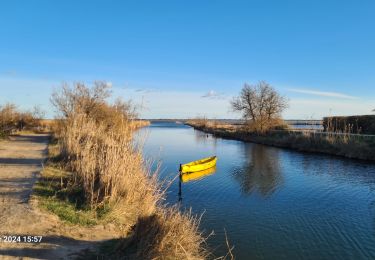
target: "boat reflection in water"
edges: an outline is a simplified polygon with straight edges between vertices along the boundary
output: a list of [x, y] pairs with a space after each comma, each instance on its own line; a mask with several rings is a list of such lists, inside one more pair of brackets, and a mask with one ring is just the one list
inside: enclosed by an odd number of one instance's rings
[[204, 178], [204, 177], [212, 174], [215, 173], [216, 169], [216, 166], [215, 166], [208, 169], [196, 172], [188, 173], [182, 173], [181, 176], [181, 181], [184, 183], [191, 181], [198, 180]]
[[179, 201], [182, 201], [182, 183], [186, 183], [192, 181], [197, 181], [202, 179], [206, 177], [215, 173], [216, 171], [216, 166], [215, 166], [208, 169], [196, 172], [190, 173], [182, 173], [180, 174], [179, 183], [179, 191], [178, 195], [179, 197]]

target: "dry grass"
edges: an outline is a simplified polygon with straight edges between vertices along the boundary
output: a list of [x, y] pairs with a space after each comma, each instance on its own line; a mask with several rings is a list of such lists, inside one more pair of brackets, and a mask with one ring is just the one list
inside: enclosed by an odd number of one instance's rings
[[[350, 158], [368, 160], [375, 160], [375, 138], [368, 137], [357, 135], [353, 135], [347, 132], [338, 134], [332, 133], [321, 133], [304, 131], [299, 133], [287, 132], [281, 135], [280, 141], [278, 141], [281, 145], [285, 145], [289, 143], [289, 147], [303, 151], [319, 152], [342, 156]], [[274, 133], [275, 138], [281, 134]]]
[[274, 146], [289, 148], [301, 151], [323, 153], [342, 156], [355, 159], [371, 160], [375, 160], [375, 138], [358, 135], [352, 135], [349, 128], [346, 132], [337, 134], [335, 133], [325, 133], [306, 131], [269, 131], [265, 133], [259, 133], [253, 132], [247, 128], [228, 129], [199, 124], [190, 121], [188, 124], [198, 129], [215, 135], [220, 137], [245, 141], [264, 144]]
[[186, 121], [186, 124], [189, 125], [200, 128], [209, 128], [226, 130], [231, 131], [235, 130], [237, 127], [234, 125], [221, 122], [217, 120], [209, 119], [202, 117], [204, 118], [199, 118], [193, 119]]
[[361, 115], [363, 116], [357, 115], [359, 116], [341, 116], [327, 117], [323, 118], [323, 125], [325, 130], [329, 132], [345, 132], [350, 131], [351, 133], [364, 134], [375, 134], [375, 115]]
[[[73, 103], [66, 107], [72, 109], [65, 113], [66, 117], [56, 122], [55, 129], [56, 136], [59, 141], [59, 156], [68, 170], [72, 172], [72, 180], [69, 185], [81, 187], [83, 192], [86, 205], [93, 210], [105, 209], [107, 220], [117, 224], [127, 237], [130, 226], [134, 229], [131, 239], [122, 240], [116, 250], [119, 255], [129, 255], [129, 247], [136, 247], [135, 254], [143, 259], [202, 259], [206, 257], [207, 251], [204, 243], [205, 239], [198, 230], [199, 220], [190, 214], [180, 213], [176, 208], [170, 209], [163, 205], [164, 192], [155, 173], [151, 173], [144, 160], [139, 146], [133, 143], [133, 135], [137, 128], [147, 125], [148, 122], [134, 120], [126, 111], [125, 106], [118, 103], [114, 105], [106, 103], [101, 99], [96, 102], [93, 98], [97, 96], [80, 86], [80, 90], [75, 92], [65, 88], [63, 92], [74, 95], [70, 99]], [[65, 95], [55, 95], [59, 98], [64, 99]], [[87, 109], [83, 104], [89, 104], [91, 109]], [[84, 92], [84, 96], [74, 96]], [[64, 106], [67, 102], [61, 102]], [[98, 93], [103, 93], [101, 89]]]
[[0, 137], [4, 137], [15, 132], [16, 130], [20, 131], [24, 130], [28, 130], [41, 129], [40, 123], [42, 117], [43, 119], [44, 114], [38, 106], [35, 106], [33, 111], [24, 111], [19, 109], [16, 105], [8, 103], [3, 106], [0, 105]]
[[148, 126], [150, 125], [150, 121], [144, 120], [132, 120], [130, 123], [132, 124], [134, 129], [136, 129]]
[[182, 213], [175, 207], [169, 208], [161, 207], [151, 215], [139, 218], [132, 238], [129, 243], [123, 243], [134, 250], [129, 256], [139, 259], [203, 259], [207, 258], [211, 255], [206, 249], [205, 239], [199, 231], [199, 225], [200, 219], [195, 216], [190, 212], [186, 213]]
[[[158, 194], [153, 192], [159, 190], [154, 177], [148, 176], [147, 171], [143, 166], [144, 162], [140, 150], [135, 147], [131, 139], [132, 133], [132, 127], [125, 125], [119, 128], [110, 128], [84, 116], [77, 116], [67, 121], [61, 138], [61, 152], [69, 161], [69, 165], [74, 174], [74, 181], [82, 184], [87, 200], [92, 208], [105, 204], [118, 205], [118, 201], [127, 207], [134, 205], [138, 210], [147, 214], [152, 211], [155, 206], [153, 202], [158, 200]], [[136, 203], [144, 205], [135, 205]]]
[[[203, 117], [204, 118], [199, 118], [193, 119], [186, 121], [186, 124], [196, 128], [203, 129], [219, 131], [230, 132], [242, 131], [242, 132], [265, 133], [263, 132], [259, 132], [257, 127], [250, 121], [243, 125], [237, 125], [226, 123], [221, 122], [217, 120], [212, 119], [208, 119]], [[268, 125], [264, 123], [263, 126], [267, 125], [267, 129], [282, 130], [288, 129], [288, 125], [281, 119], [273, 119], [268, 121]]]

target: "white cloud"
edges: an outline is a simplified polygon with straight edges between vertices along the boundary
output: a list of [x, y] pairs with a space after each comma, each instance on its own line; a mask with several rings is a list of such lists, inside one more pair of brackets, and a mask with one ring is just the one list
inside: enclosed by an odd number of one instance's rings
[[225, 96], [221, 93], [219, 93], [213, 90], [211, 90], [205, 94], [200, 97], [204, 98], [217, 99], [225, 99]]
[[314, 90], [304, 89], [292, 88], [288, 88], [287, 90], [292, 92], [306, 94], [312, 95], [325, 97], [329, 97], [345, 99], [358, 99], [358, 97], [353, 96], [341, 93], [335, 92], [318, 91]]
[[145, 88], [139, 88], [134, 90], [135, 92], [147, 94], [148, 93], [155, 92], [156, 90]]

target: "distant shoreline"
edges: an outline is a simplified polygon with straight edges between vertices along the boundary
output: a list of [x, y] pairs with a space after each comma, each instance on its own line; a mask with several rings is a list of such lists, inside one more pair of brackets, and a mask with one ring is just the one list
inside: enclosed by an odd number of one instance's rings
[[184, 124], [190, 126], [195, 129], [221, 138], [241, 141], [261, 144], [271, 146], [291, 149], [303, 152], [308, 152], [325, 154], [339, 156], [352, 159], [357, 159], [375, 162], [375, 138], [350, 137], [346, 135], [334, 136], [336, 135], [323, 135], [312, 132], [305, 131], [301, 132], [283, 131], [271, 131], [265, 134], [261, 134], [253, 133], [231, 127], [215, 126], [206, 126], [197, 124], [193, 121], [189, 121]]
[[[309, 120], [301, 119], [286, 119], [283, 121], [291, 125], [322, 125], [324, 120], [320, 119], [307, 119]], [[157, 118], [149, 119], [143, 118], [139, 120], [143, 120], [153, 122], [173, 122], [177, 121], [186, 123], [187, 122], [194, 120], [192, 119], [188, 119], [174, 118], [176, 119], [170, 118]], [[239, 124], [243, 124], [245, 121], [241, 119], [237, 119], [224, 118], [220, 119], [206, 119], [209, 121], [215, 121], [224, 123], [235, 124], [235, 125]]]

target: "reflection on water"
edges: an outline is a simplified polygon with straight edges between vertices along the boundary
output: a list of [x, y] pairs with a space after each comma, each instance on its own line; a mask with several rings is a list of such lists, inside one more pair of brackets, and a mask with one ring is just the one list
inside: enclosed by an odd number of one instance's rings
[[178, 194], [178, 202], [182, 202], [182, 184], [181, 177], [178, 182], [179, 187]]
[[213, 154], [217, 155], [218, 159], [215, 173], [197, 177], [183, 183], [178, 177], [175, 184], [170, 186], [166, 195], [167, 203], [174, 204], [179, 194], [181, 209], [192, 209], [195, 214], [204, 214], [201, 224], [201, 229], [209, 233], [213, 230], [216, 234], [207, 241], [218, 256], [226, 254], [224, 227], [232, 244], [236, 246], [234, 252], [237, 259], [361, 259], [375, 259], [375, 165], [364, 162], [345, 159], [333, 156], [305, 153], [230, 140], [218, 139], [189, 127], [172, 123], [153, 124], [144, 131], [149, 133], [144, 149], [145, 156], [162, 162], [160, 178], [175, 179], [180, 163], [207, 157]]
[[216, 166], [215, 166], [208, 169], [196, 172], [188, 173], [180, 173], [179, 184], [178, 201], [181, 202], [182, 200], [182, 183], [187, 183], [193, 181], [197, 181], [201, 180], [206, 177], [215, 173], [216, 171]]
[[279, 161], [279, 150], [270, 148], [262, 145], [247, 145], [243, 145], [245, 157], [246, 159], [243, 165], [234, 168], [232, 174], [235, 180], [239, 182], [242, 193], [248, 195], [254, 192], [257, 192], [264, 196], [267, 196], [273, 193], [282, 183], [283, 179], [280, 168]]
[[[330, 160], [326, 163], [316, 163], [316, 159], [317, 155], [313, 157], [309, 156], [304, 156], [302, 160], [302, 168], [304, 174], [321, 176], [328, 175], [338, 181], [347, 181], [349, 177], [352, 182], [360, 182], [366, 184], [375, 184], [375, 177], [373, 173], [374, 165], [370, 163], [363, 162], [356, 160], [344, 159], [337, 157], [336, 160]], [[356, 170], [354, 172], [352, 167], [355, 166]], [[320, 155], [323, 158], [328, 156], [325, 155]], [[375, 187], [369, 186], [373, 189]]]
[[208, 145], [213, 145], [211, 146], [216, 147], [218, 139], [214, 137], [210, 134], [208, 134], [204, 132], [198, 130], [194, 130], [194, 134], [195, 142], [198, 143]]
[[216, 166], [215, 166], [208, 169], [196, 172], [188, 173], [182, 173], [181, 176], [181, 181], [184, 183], [191, 181], [196, 181], [201, 179], [209, 175], [214, 174], [216, 170]]

